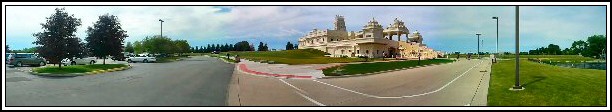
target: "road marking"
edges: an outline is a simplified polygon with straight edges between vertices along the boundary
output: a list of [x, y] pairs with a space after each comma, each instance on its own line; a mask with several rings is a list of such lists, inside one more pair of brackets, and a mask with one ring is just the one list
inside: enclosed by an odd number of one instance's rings
[[296, 93], [303, 97], [304, 98], [305, 98], [310, 101], [318, 105], [319, 106], [327, 106], [323, 104], [305, 95], [299, 92], [295, 91], [295, 93]]
[[301, 93], [308, 93], [296, 87], [281, 79], [278, 79], [282, 82], [293, 88], [297, 90], [298, 91], [294, 91], [298, 94], [304, 98], [310, 101], [311, 102], [316, 104], [320, 106], [327, 106], [323, 104]]
[[475, 67], [481, 64], [484, 61], [481, 61], [481, 62], [475, 65], [463, 73], [459, 76], [455, 78], [440, 88], [436, 90], [420, 94], [403, 96], [389, 97], [391, 96], [379, 96], [367, 94], [344, 88], [330, 84], [316, 80], [317, 79], [313, 80], [312, 81], [316, 82], [330, 86], [343, 90], [358, 94], [363, 95], [368, 97], [384, 99], [386, 98], [391, 99], [404, 98], [408, 98], [413, 97], [426, 95], [430, 94], [435, 93], [445, 88], [452, 83], [464, 75]]
[[481, 77], [475, 92], [474, 93], [472, 98], [468, 104], [465, 106], [470, 106], [471, 104], [472, 103], [473, 103], [475, 97], [478, 92], [482, 82], [486, 73], [487, 72], [483, 73]]
[[279, 79], [280, 81], [293, 88], [299, 91], [299, 92], [306, 93], [308, 93], [296, 87], [291, 84], [290, 84], [287, 82], [281, 79]]

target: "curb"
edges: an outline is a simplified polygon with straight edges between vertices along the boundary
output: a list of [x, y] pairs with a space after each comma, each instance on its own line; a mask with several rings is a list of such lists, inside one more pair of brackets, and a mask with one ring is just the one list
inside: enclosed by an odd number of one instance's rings
[[325, 76], [320, 79], [342, 78], [351, 77], [353, 77], [364, 76], [378, 74], [392, 72], [404, 70], [418, 68], [430, 66], [439, 65], [447, 64], [451, 64], [452, 62], [450, 63], [435, 64], [423, 65], [418, 66], [403, 68], [394, 69], [390, 70], [382, 71], [368, 73], [358, 74], [349, 75], [333, 76]]
[[132, 68], [132, 66], [128, 64], [124, 64], [128, 66], [124, 67], [122, 67], [109, 69], [105, 70], [96, 70], [88, 72], [82, 73], [73, 73], [61, 74], [43, 73], [33, 72], [35, 71], [30, 72], [31, 74], [36, 75], [42, 76], [59, 77], [73, 77], [86, 75], [90, 75], [109, 72], [121, 71], [126, 70]]

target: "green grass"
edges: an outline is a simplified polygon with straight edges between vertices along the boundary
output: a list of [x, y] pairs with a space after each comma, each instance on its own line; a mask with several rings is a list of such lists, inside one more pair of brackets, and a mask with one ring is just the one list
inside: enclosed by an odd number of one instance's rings
[[[515, 67], [514, 60], [504, 60], [492, 66], [492, 70], [489, 90], [488, 93], [488, 105], [491, 106], [606, 106], [606, 71], [602, 70], [586, 69], [568, 68], [533, 62], [521, 59], [520, 64], [520, 78], [521, 84], [527, 89], [520, 91], [510, 91], [509, 89], [514, 85], [515, 77]], [[558, 57], [568, 57], [566, 56], [555, 56]]]
[[96, 64], [92, 65], [81, 65], [67, 66], [63, 66], [60, 70], [60, 68], [56, 66], [50, 67], [37, 68], [33, 70], [36, 72], [41, 73], [51, 73], [51, 75], [56, 76], [56, 74], [60, 74], [77, 73], [81, 73], [90, 72], [96, 70], [102, 70], [116, 68], [122, 67], [126, 67], [128, 65], [120, 64], [104, 64], [106, 65], [100, 64]]
[[[367, 63], [355, 64], [349, 64], [337, 67], [328, 68], [323, 70], [324, 75], [329, 76], [349, 75], [360, 74], [371, 73], [381, 71], [382, 71], [405, 68], [419, 66], [418, 61], [419, 60], [412, 60], [408, 61], [384, 62]], [[421, 60], [420, 65], [428, 65], [433, 64], [448, 63], [453, 62], [453, 60], [439, 59], [432, 59], [430, 60]]]
[[[219, 55], [225, 56], [226, 53], [230, 53], [231, 56], [239, 55], [239, 57], [255, 61], [264, 61], [270, 63], [278, 63], [294, 65], [301, 64], [317, 64], [336, 63], [359, 62], [366, 60], [359, 58], [343, 58], [327, 57], [325, 52], [313, 49], [298, 49], [296, 50], [274, 51], [256, 51], [234, 52], [235, 51], [229, 52], [223, 52]], [[368, 59], [368, 61], [379, 60], [381, 59]]]

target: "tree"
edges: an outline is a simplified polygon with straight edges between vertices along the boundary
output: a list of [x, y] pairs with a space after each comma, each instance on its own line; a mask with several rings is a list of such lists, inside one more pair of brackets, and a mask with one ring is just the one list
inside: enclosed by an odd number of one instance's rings
[[586, 41], [578, 40], [580, 41], [575, 41], [573, 42], [571, 47], [570, 48], [570, 53], [574, 55], [583, 54], [584, 54], [584, 51], [585, 53], [587, 46], [588, 48], [588, 43], [584, 42]]
[[[65, 8], [56, 8], [54, 13], [49, 17], [46, 18], [46, 23], [41, 23], [43, 31], [32, 35], [37, 39], [32, 43], [38, 45], [38, 51], [39, 55], [47, 59], [53, 63], [60, 63], [61, 60], [67, 57], [66, 53], [68, 53], [67, 49], [75, 46], [67, 46], [70, 45], [75, 45], [73, 44], [67, 44], [70, 42], [74, 42], [69, 39], [72, 38], [76, 38], [75, 34], [74, 34], [77, 30], [77, 26], [81, 26], [81, 20], [73, 16], [75, 15], [69, 15], [66, 11], [65, 13]], [[61, 69], [61, 64], [59, 64], [59, 68]]]
[[264, 46], [263, 51], [269, 51], [269, 49], [267, 45], [268, 44], [264, 44], [263, 48]]
[[233, 44], [229, 44], [229, 51], [235, 51], [234, 46]]
[[550, 55], [559, 55], [561, 54], [561, 50], [559, 46], [558, 45], [550, 44], [549, 44], [546, 50], [547, 50], [547, 54]]
[[142, 46], [142, 42], [138, 41], [135, 41], [133, 46], [135, 47], [133, 47], [134, 51], [135, 54], [139, 54], [145, 52], [145, 49], [143, 45]]
[[105, 14], [101, 16], [100, 15], [98, 21], [94, 23], [93, 27], [88, 27], [87, 32], [87, 37], [86, 39], [87, 43], [87, 47], [93, 56], [100, 57], [104, 58], [103, 64], [105, 64], [105, 61], [108, 55], [109, 56], [119, 57], [124, 55], [120, 52], [123, 52], [123, 43], [124, 39], [128, 37], [125, 30], [122, 29], [119, 21], [117, 17], [113, 15]]
[[133, 43], [127, 42], [125, 49], [125, 52], [134, 53], [134, 46], [131, 44]]
[[241, 41], [234, 44], [234, 50], [237, 51], [252, 51], [250, 45], [247, 41]]
[[298, 49], [298, 44], [294, 44], [294, 48], [292, 49]]
[[143, 45], [146, 50], [146, 52], [154, 54], [167, 54], [173, 52], [170, 50], [174, 50], [175, 49], [173, 41], [169, 38], [165, 36], [164, 36], [154, 35], [156, 36], [149, 37], [145, 37], [145, 39], [143, 41]]
[[606, 41], [607, 43], [606, 37], [603, 35], [594, 35], [589, 37], [588, 36], [587, 43], [588, 41], [588, 46], [586, 50], [586, 53], [583, 54], [583, 56], [588, 57], [593, 57], [598, 58], [602, 57], [602, 54], [605, 54], [605, 50], [607, 45]]
[[67, 46], [72, 46], [65, 49], [67, 52], [66, 56], [70, 58], [71, 57], [76, 57], [81, 58], [88, 55], [88, 51], [86, 49], [85, 43], [82, 43], [80, 38], [68, 38], [68, 41]]
[[177, 48], [177, 53], [179, 53], [179, 56], [182, 56], [182, 53], [186, 53], [190, 51], [190, 47], [187, 41], [185, 40], [176, 40], [174, 41]]
[[293, 50], [294, 47], [293, 44], [292, 44], [289, 42], [287, 42], [286, 46], [286, 50]]
[[264, 50], [264, 46], [263, 42], [260, 42], [258, 46], [258, 50], [256, 51], [264, 51], [263, 48]]

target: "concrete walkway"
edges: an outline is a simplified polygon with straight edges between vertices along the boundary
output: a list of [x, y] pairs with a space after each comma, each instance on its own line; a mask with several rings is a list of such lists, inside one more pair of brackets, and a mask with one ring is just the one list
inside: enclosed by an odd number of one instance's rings
[[323, 72], [318, 68], [321, 68], [335, 65], [337, 64], [318, 64], [298, 65], [276, 64], [272, 64], [256, 62], [242, 59], [240, 63], [236, 64], [240, 71], [256, 75], [261, 75], [276, 76], [273, 74], [284, 76], [293, 76], [292, 78], [303, 76], [305, 78], [313, 78], [315, 79], [324, 77]]

